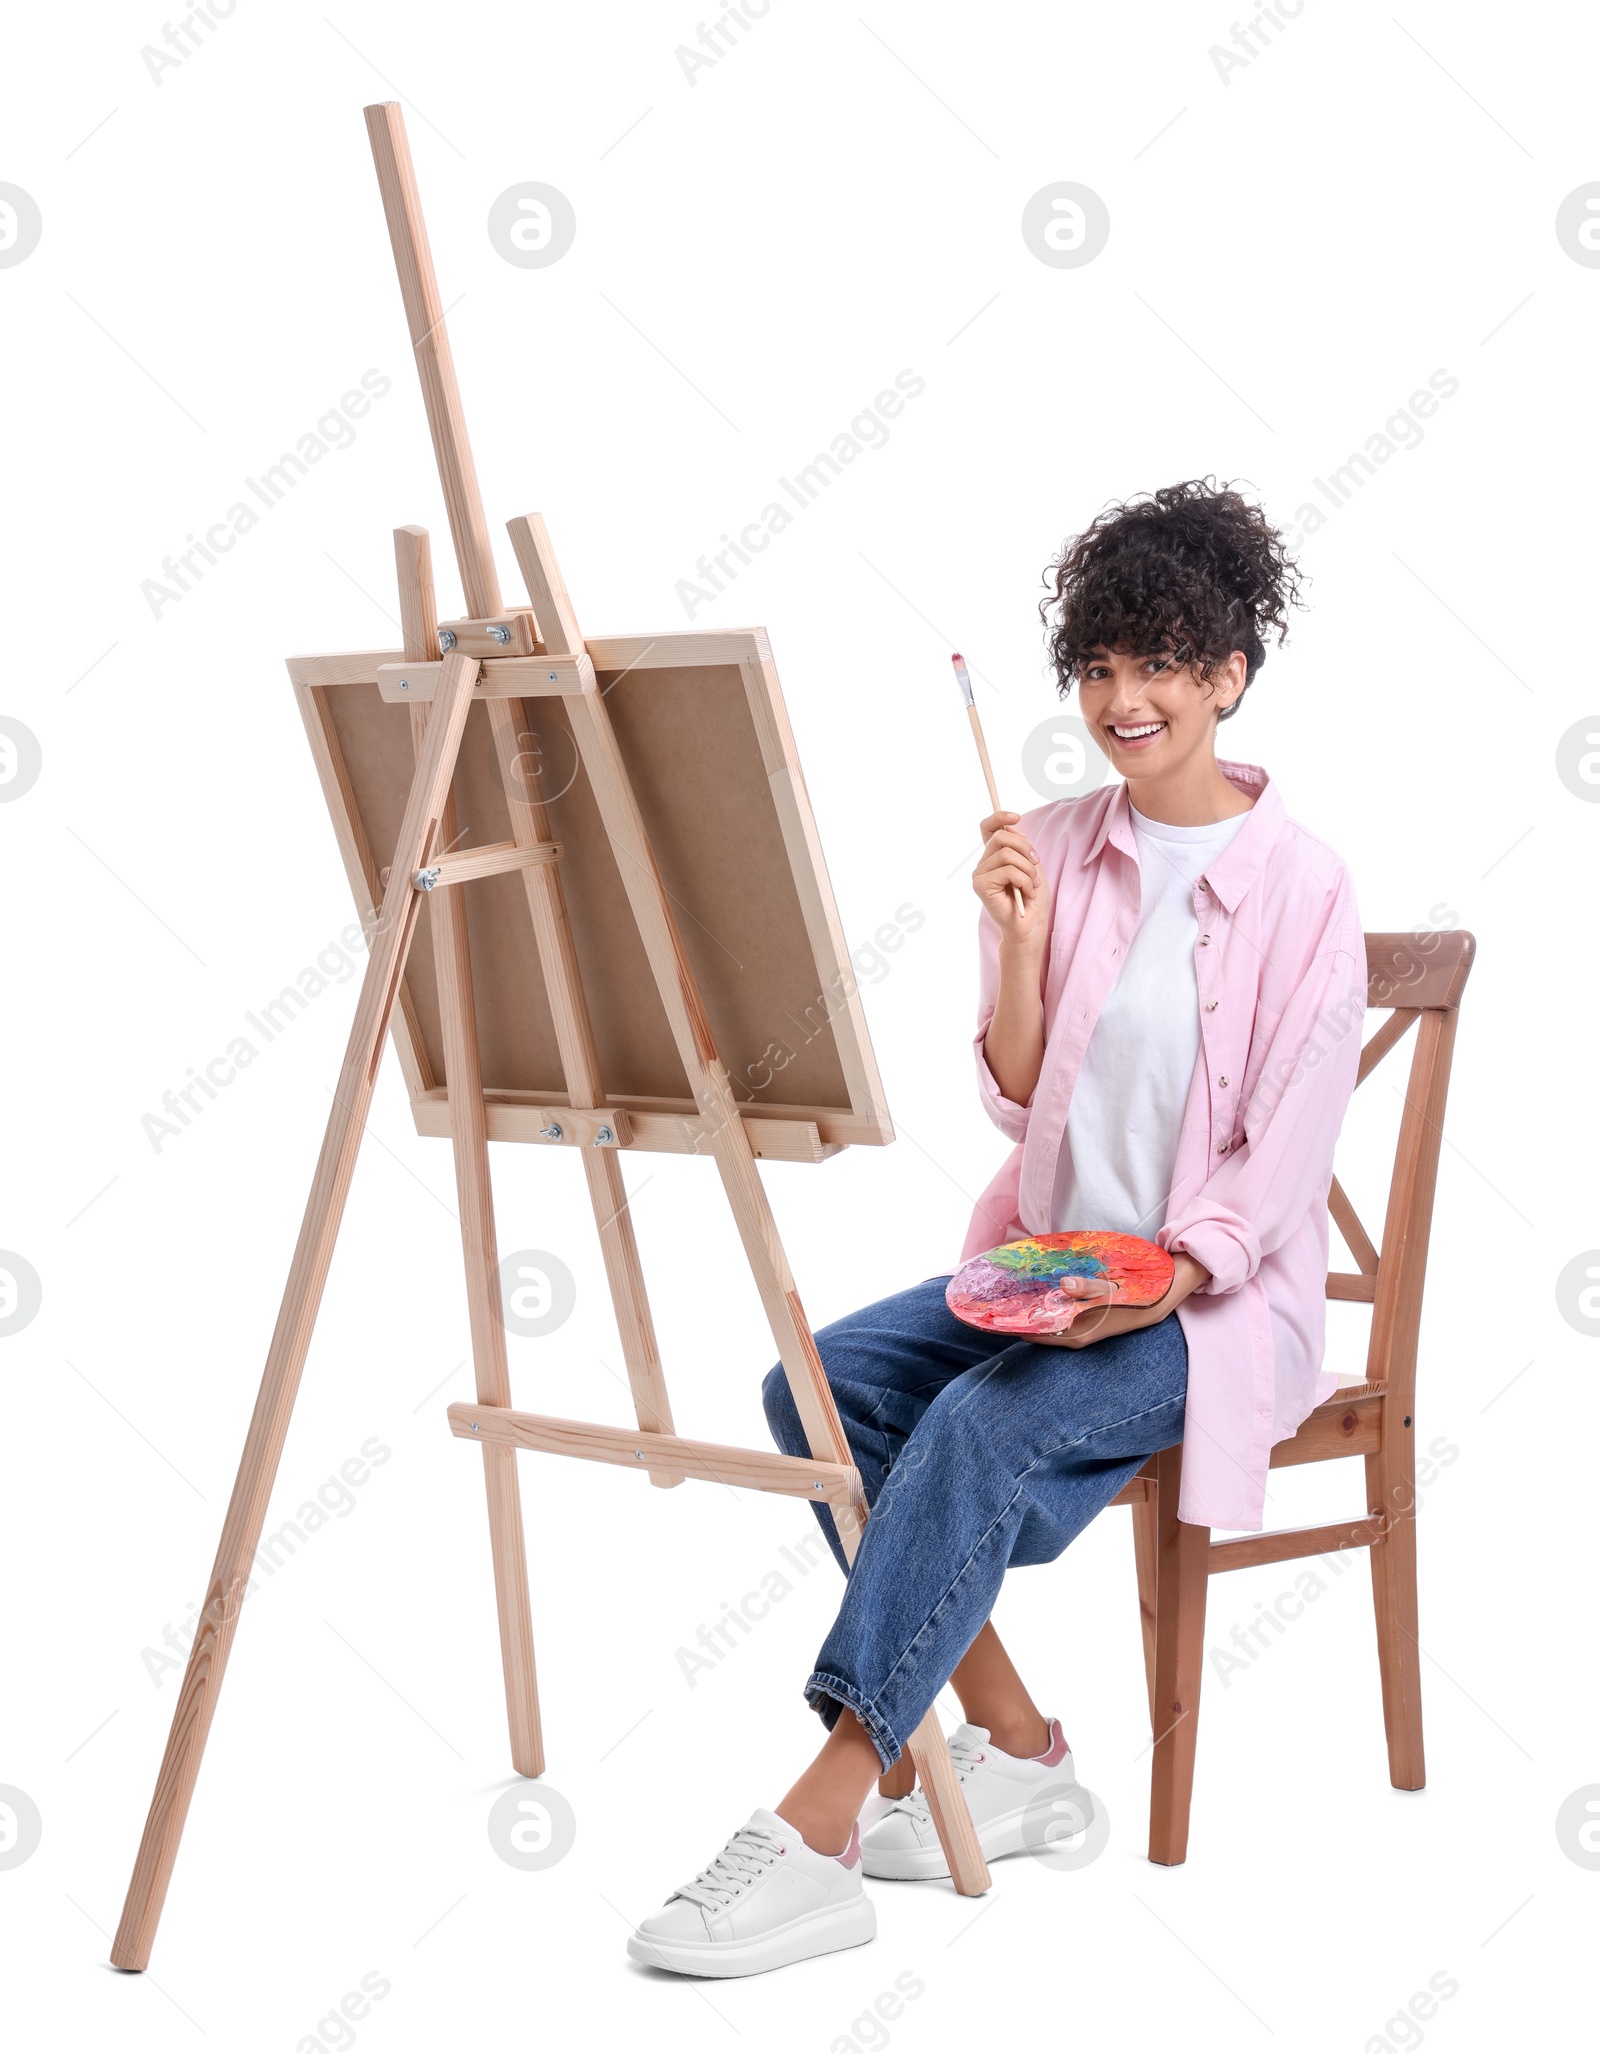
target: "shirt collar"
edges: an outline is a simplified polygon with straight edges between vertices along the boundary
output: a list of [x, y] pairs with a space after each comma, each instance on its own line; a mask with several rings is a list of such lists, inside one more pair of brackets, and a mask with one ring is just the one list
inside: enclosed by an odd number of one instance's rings
[[[1247, 763], [1218, 759], [1218, 769], [1241, 791], [1254, 797], [1255, 804], [1228, 846], [1205, 873], [1214, 894], [1230, 914], [1234, 911], [1260, 872], [1286, 815], [1280, 794], [1264, 769]], [[1125, 781], [1114, 789], [1083, 859], [1085, 867], [1098, 858], [1107, 840], [1137, 861]]]

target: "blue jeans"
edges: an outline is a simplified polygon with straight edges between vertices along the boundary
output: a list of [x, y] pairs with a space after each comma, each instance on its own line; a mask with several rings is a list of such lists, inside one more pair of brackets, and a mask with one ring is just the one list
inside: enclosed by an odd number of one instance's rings
[[[854, 1709], [889, 1768], [988, 1618], [1007, 1567], [1049, 1563], [1113, 1499], [1151, 1454], [1182, 1440], [1187, 1373], [1187, 1349], [1177, 1316], [1073, 1350], [991, 1335], [959, 1322], [945, 1304], [943, 1275], [879, 1301], [825, 1328], [815, 1337], [871, 1511], [841, 1605], [804, 1692], [830, 1731], [844, 1706]], [[763, 1400], [772, 1434], [783, 1451], [802, 1458], [810, 1452], [782, 1370], [776, 1366], [763, 1382]], [[828, 1507], [813, 1506], [841, 1568], [847, 1566]]]

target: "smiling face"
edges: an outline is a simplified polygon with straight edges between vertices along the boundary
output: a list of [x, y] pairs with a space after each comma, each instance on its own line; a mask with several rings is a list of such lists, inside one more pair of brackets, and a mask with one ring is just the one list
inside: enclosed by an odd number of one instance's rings
[[1238, 699], [1246, 683], [1246, 658], [1238, 651], [1216, 666], [1210, 682], [1199, 680], [1191, 665], [1178, 666], [1165, 654], [1139, 656], [1101, 648], [1083, 660], [1077, 682], [1083, 718], [1115, 770], [1134, 784], [1150, 778], [1179, 779], [1214, 762], [1214, 741], [1218, 712]]

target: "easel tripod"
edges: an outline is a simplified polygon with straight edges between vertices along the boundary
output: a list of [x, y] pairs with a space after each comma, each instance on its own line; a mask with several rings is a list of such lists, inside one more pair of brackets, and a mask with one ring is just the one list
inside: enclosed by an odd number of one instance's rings
[[[370, 939], [369, 958], [315, 1176], [111, 1958], [125, 1970], [147, 1966], [236, 1628], [356, 1163], [387, 1034], [410, 1003], [404, 981], [422, 902], [428, 901], [478, 1401], [448, 1408], [453, 1432], [482, 1446], [512, 1761], [529, 1778], [544, 1771], [516, 1451], [525, 1447], [646, 1469], [657, 1487], [703, 1478], [829, 1503], [847, 1554], [854, 1557], [865, 1513], [860, 1484], [756, 1166], [749, 1128], [732, 1088], [662, 880], [612, 718], [539, 516], [508, 524], [531, 605], [503, 608], [399, 107], [367, 108], [368, 126], [469, 615], [440, 629], [424, 531], [405, 527], [395, 533], [404, 647], [397, 661], [374, 666], [384, 697], [407, 703], [415, 764]], [[675, 1434], [617, 1152], [649, 1123], [608, 1102], [545, 802], [519, 755], [525, 699], [557, 700], [576, 745], [696, 1110], [692, 1145], [714, 1158], [814, 1459], [687, 1440]], [[485, 1097], [464, 891], [473, 881], [519, 873], [568, 1097], [555, 1140], [580, 1147], [638, 1424], [632, 1431], [519, 1412], [512, 1409], [487, 1146], [492, 1118], [514, 1118]], [[512, 830], [510, 841], [458, 851], [452, 787], [469, 712], [480, 701], [487, 710]], [[982, 1892], [989, 1877], [933, 1711], [909, 1743], [958, 1891]], [[306, 659], [296, 681], [326, 791], [338, 789], [339, 757], [309, 679], [370, 659]], [[782, 791], [780, 714], [762, 704], [774, 786]], [[370, 871], [370, 852], [346, 853]]]

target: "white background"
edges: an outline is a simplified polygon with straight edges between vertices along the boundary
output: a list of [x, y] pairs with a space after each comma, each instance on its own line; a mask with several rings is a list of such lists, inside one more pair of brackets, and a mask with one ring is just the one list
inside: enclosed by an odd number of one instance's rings
[[[1575, 2011], [1600, 1880], [1557, 1845], [1557, 1807], [1596, 1780], [1590, 1511], [1597, 1347], [1558, 1312], [1556, 1274], [1598, 1241], [1591, 1104], [1595, 811], [1556, 777], [1558, 740], [1593, 711], [1594, 354], [1600, 278], [1557, 244], [1556, 207], [1589, 180], [1597, 29], [1578, 11], [1309, 3], [1250, 64], [1218, 77], [1227, 7], [835, 6], [779, 0], [716, 65], [684, 77], [694, 9], [240, 5], [157, 83], [140, 54], [163, 20], [94, 2], [14, 17], [3, 178], [32, 193], [44, 238], [1, 282], [10, 460], [3, 521], [11, 645], [0, 709], [39, 737], [41, 778], [0, 816], [7, 889], [7, 1143], [0, 1239], [40, 1273], [43, 1310], [0, 1348], [5, 1682], [0, 1777], [39, 1806], [42, 1844], [0, 1879], [3, 2010], [17, 2046], [414, 2049], [639, 2040], [661, 2047], [946, 2048], [1041, 2032], [1201, 2047], [1496, 2048]], [[144, 1657], [202, 1594], [356, 997], [338, 984], [159, 1153], [140, 1122], [351, 921], [352, 907], [281, 660], [288, 652], [392, 645], [392, 526], [430, 526], [446, 615], [460, 604], [360, 108], [399, 95], [406, 114], [504, 587], [519, 593], [502, 523], [540, 508], [591, 632], [687, 626], [674, 585], [905, 368], [926, 391], [697, 622], [770, 628], [849, 939], [914, 906], [926, 922], [863, 988], [898, 1142], [764, 1173], [812, 1324], [953, 1263], [973, 1198], [1003, 1155], [971, 1080], [978, 778], [947, 661], [967, 651], [1004, 792], [1023, 806], [1022, 742], [1054, 709], [1035, 611], [1043, 564], [1107, 500], [1201, 472], [1245, 480], [1283, 523], [1438, 369], [1460, 389], [1302, 548], [1311, 602], [1226, 737], [1351, 864], [1368, 929], [1465, 925], [1480, 942], [1458, 1042], [1423, 1332], [1418, 1445], [1452, 1451], [1421, 1496], [1427, 1791], [1388, 1787], [1366, 1571], [1359, 1561], [1241, 1674], [1208, 1660], [1188, 1864], [1145, 1863], [1148, 1737], [1127, 1520], [1110, 1512], [1059, 1563], [1011, 1579], [998, 1622], [1113, 1820], [1106, 1854], [1076, 1873], [1008, 1861], [981, 1906], [939, 1887], [877, 1885], [878, 1943], [756, 1981], [700, 1987], [629, 1968], [625, 1932], [788, 1783], [821, 1734], [799, 1691], [838, 1594], [823, 1563], [692, 1688], [676, 1654], [809, 1530], [796, 1504], [531, 1457], [522, 1466], [549, 1770], [579, 1822], [572, 1853], [534, 1875], [497, 1859], [484, 1820], [509, 1776], [479, 1464], [448, 1435], [443, 1407], [471, 1390], [448, 1149], [417, 1138], [388, 1058], [268, 1523], [277, 1527], [373, 1435], [392, 1455], [248, 1603], [148, 1977], [105, 1967], [177, 1687]], [[762, 1445], [757, 1383], [773, 1351], [709, 1162], [642, 1156], [626, 1168], [680, 1425]], [[622, 1422], [628, 1407], [576, 1161], [496, 1151], [501, 1246], [556, 1251], [578, 1277], [577, 1313], [552, 1339], [511, 1343], [520, 1404]], [[140, 587], [373, 368], [391, 391], [203, 581], [155, 617]], [[577, 242], [553, 268], [514, 269], [485, 233], [495, 196], [533, 178], [569, 196]], [[1024, 202], [1064, 178], [1105, 199], [1110, 245], [1083, 269], [1047, 268], [1021, 240]], [[1346, 1180], [1375, 1230], [1400, 1076], [1390, 1060], [1347, 1124]], [[1357, 1470], [1276, 1476], [1274, 1524], [1358, 1511]], [[1283, 1566], [1218, 1580], [1208, 1646], [1295, 1583]], [[328, 2015], [373, 1970], [391, 1987], [353, 2029]], [[1432, 1975], [1460, 1986], [1423, 2026], [1398, 2014]], [[1361, 1312], [1337, 1307], [1336, 1361], [1359, 1371]], [[870, 2011], [899, 1975], [923, 1988], [889, 2024]]]

